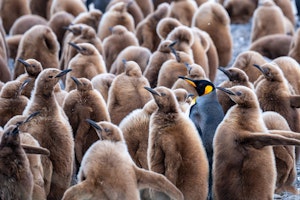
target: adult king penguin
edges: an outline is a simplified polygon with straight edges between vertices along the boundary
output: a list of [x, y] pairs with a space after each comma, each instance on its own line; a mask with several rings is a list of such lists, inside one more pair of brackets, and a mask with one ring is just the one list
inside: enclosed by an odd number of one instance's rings
[[196, 127], [203, 142], [205, 148], [209, 163], [209, 170], [210, 168], [209, 177], [209, 192], [208, 199], [212, 199], [212, 177], [213, 153], [213, 141], [216, 129], [220, 122], [223, 120], [224, 114], [222, 107], [218, 100], [214, 84], [207, 80], [201, 79], [203, 80], [196, 80], [185, 77], [180, 76], [179, 78], [183, 79], [193, 86], [197, 90], [198, 96], [194, 98], [193, 103], [190, 108], [189, 115], [190, 119], [192, 120]]

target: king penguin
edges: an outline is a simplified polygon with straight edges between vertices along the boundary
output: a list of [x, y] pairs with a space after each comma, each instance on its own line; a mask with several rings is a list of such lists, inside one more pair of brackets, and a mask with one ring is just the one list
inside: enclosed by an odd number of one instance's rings
[[194, 100], [189, 112], [189, 116], [195, 125], [202, 140], [205, 148], [208, 159], [209, 165], [209, 192], [208, 199], [212, 199], [212, 176], [213, 154], [213, 141], [216, 130], [219, 124], [224, 118], [224, 113], [221, 105], [218, 100], [215, 87], [213, 83], [209, 81], [204, 79], [200, 80], [191, 79], [186, 77], [182, 77], [178, 77], [183, 79], [193, 86], [197, 90], [198, 96]]

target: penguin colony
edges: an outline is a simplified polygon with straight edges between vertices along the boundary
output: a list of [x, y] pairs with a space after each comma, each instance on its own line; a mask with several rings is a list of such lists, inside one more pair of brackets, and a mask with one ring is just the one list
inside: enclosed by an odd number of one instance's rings
[[[300, 196], [296, 186], [297, 177], [296, 164], [300, 162], [300, 50], [300, 30], [296, 28], [298, 10], [294, 13], [291, 1], [269, 0], [124, 0], [46, 0], [42, 2], [35, 0], [1, 0], [0, 6], [0, 199], [52, 200], [99, 199], [151, 200], [162, 199], [191, 200], [268, 199], [287, 194]], [[234, 39], [230, 32], [230, 24], [248, 24], [251, 19], [252, 24], [248, 49], [233, 58]], [[224, 73], [225, 80], [218, 84], [217, 75]]]

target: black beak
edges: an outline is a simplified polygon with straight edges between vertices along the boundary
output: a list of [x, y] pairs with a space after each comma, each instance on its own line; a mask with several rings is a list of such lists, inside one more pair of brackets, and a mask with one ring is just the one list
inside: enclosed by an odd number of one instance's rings
[[81, 85], [81, 83], [77, 78], [72, 76], [71, 78], [75, 83], [77, 86], [80, 85]]
[[188, 73], [189, 75], [192, 68], [186, 61], [185, 63], [184, 63], [187, 69]]
[[65, 75], [69, 72], [73, 70], [71, 69], [65, 69], [67, 70], [62, 70], [60, 73], [55, 76], [55, 78], [59, 78]]
[[174, 46], [169, 45], [169, 47], [171, 50], [171, 51], [175, 56], [177, 62], [180, 62], [181, 60], [178, 54], [174, 48], [172, 47]]
[[102, 130], [102, 128], [94, 121], [90, 119], [86, 119], [86, 120], [90, 125], [96, 129], [101, 132]]
[[40, 114], [40, 111], [37, 111], [29, 115], [25, 121], [22, 123], [26, 123], [39, 114]]
[[225, 88], [221, 87], [215, 87], [218, 89], [230, 95], [236, 95], [236, 94], [229, 90]]
[[26, 67], [29, 67], [31, 65], [28, 63], [24, 60], [20, 58], [18, 58], [17, 61], [21, 63]]
[[228, 70], [227, 70], [223, 67], [218, 67], [218, 69], [224, 73], [229, 79], [230, 81], [231, 79], [231, 75]]
[[169, 43], [169, 47], [173, 47], [177, 42], [177, 40], [173, 41], [170, 45]]
[[266, 73], [262, 67], [256, 64], [253, 64], [254, 68], [255, 67], [260, 71], [261, 71], [263, 75], [266, 75]]
[[77, 51], [81, 51], [82, 49], [76, 44], [72, 42], [69, 42], [68, 44], [75, 48]]
[[26, 79], [23, 83], [20, 88], [20, 92], [24, 89], [27, 84], [32, 80], [30, 79]]
[[158, 93], [158, 92], [153, 89], [149, 87], [143, 87], [154, 95], [162, 96]]

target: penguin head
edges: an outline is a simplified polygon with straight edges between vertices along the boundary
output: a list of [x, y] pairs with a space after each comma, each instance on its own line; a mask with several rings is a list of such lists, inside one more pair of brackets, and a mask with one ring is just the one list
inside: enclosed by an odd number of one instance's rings
[[191, 79], [187, 77], [181, 76], [178, 77], [184, 80], [188, 83], [195, 88], [199, 96], [202, 96], [210, 93], [215, 90], [215, 87], [213, 83], [207, 80], [203, 79], [199, 80]]
[[234, 86], [230, 88], [216, 87], [218, 89], [226, 93], [231, 99], [233, 101], [237, 104], [244, 107], [253, 107], [255, 104], [255, 107], [259, 107], [258, 100], [256, 95], [254, 91], [246, 86], [238, 85], [239, 86]]
[[282, 70], [275, 64], [269, 63], [267, 63], [261, 66], [254, 64], [253, 66], [257, 68], [263, 75], [268, 81], [275, 81], [282, 82], [284, 76]]
[[4, 85], [1, 91], [0, 96], [3, 98], [18, 98], [21, 94], [22, 91], [31, 80], [32, 79], [28, 79], [23, 82], [21, 82], [17, 80], [10, 81], [4, 84]]
[[154, 88], [144, 87], [145, 89], [151, 93], [158, 107], [161, 111], [166, 113], [179, 112], [179, 104], [174, 93], [171, 89], [168, 88], [163, 86], [161, 86]]
[[86, 78], [77, 78], [72, 76], [71, 78], [75, 83], [78, 91], [89, 91], [93, 89], [93, 88], [92, 84], [90, 80]]
[[87, 122], [94, 128], [98, 135], [101, 141], [102, 140], [109, 140], [115, 142], [124, 141], [123, 135], [121, 130], [115, 125], [110, 122], [104, 121], [96, 122], [90, 119], [86, 119]]
[[36, 81], [35, 82], [35, 87], [34, 85], [35, 90], [39, 90], [39, 92], [41, 92], [45, 95], [49, 95], [50, 92], [51, 94], [53, 90], [55, 85], [59, 82], [60, 78], [65, 75], [71, 71], [72, 71], [71, 69], [61, 70], [54, 68], [46, 68], [39, 74]]
[[17, 125], [9, 125], [4, 131], [4, 133], [1, 140], [0, 146], [0, 150], [3, 150], [3, 148], [8, 148], [6, 147], [13, 148], [20, 146], [20, 143], [19, 130]]
[[38, 61], [34, 59], [30, 59], [24, 60], [20, 58], [18, 58], [18, 62], [22, 63], [25, 67], [25, 70], [29, 76], [36, 77], [37, 77], [42, 70], [43, 69], [41, 63]]
[[197, 64], [191, 64], [185, 63], [185, 65], [187, 68], [188, 73], [187, 77], [191, 79], [207, 79], [204, 69], [199, 65]]
[[126, 61], [124, 58], [123, 61], [124, 66], [125, 70], [125, 74], [128, 76], [133, 77], [140, 77], [142, 76], [142, 72], [140, 66], [134, 61]]
[[229, 69], [226, 69], [222, 67], [218, 67], [218, 69], [224, 73], [228, 78], [230, 81], [235, 82], [248, 82], [249, 80], [249, 79], [246, 73], [242, 70], [238, 68], [233, 67]]
[[83, 55], [91, 55], [95, 54], [97, 50], [95, 46], [89, 43], [78, 43], [78, 44], [71, 42], [67, 43], [78, 51], [77, 52]]

